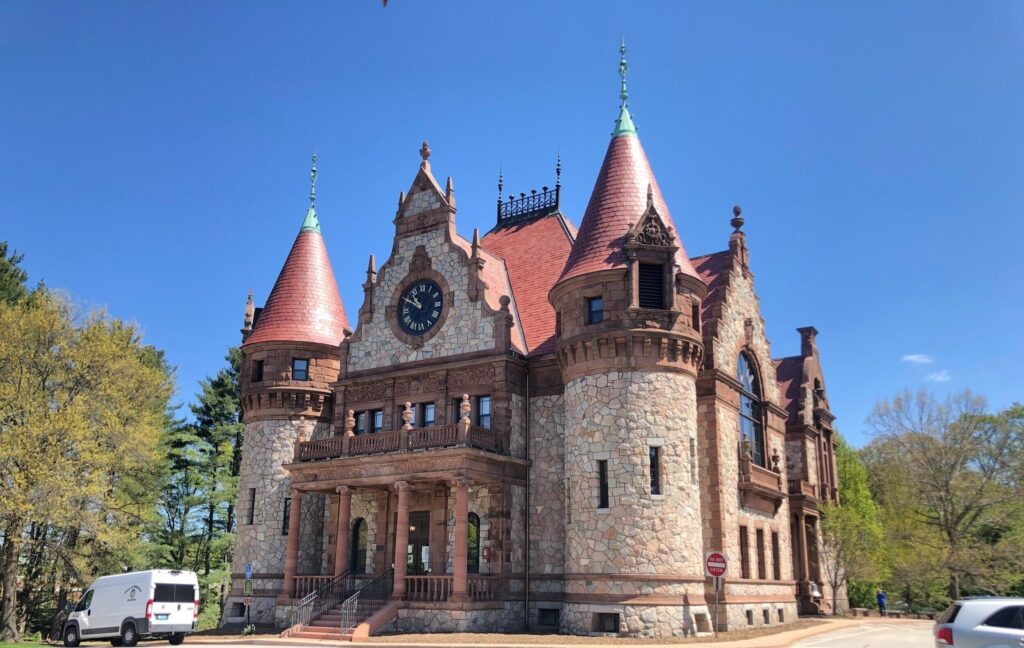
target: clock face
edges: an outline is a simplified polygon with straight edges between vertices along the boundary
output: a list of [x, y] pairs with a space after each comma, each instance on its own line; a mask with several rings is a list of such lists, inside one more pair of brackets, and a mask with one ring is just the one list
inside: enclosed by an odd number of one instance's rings
[[430, 280], [419, 280], [401, 294], [398, 307], [398, 321], [402, 330], [412, 335], [420, 335], [428, 331], [437, 323], [443, 308], [443, 293], [436, 283]]

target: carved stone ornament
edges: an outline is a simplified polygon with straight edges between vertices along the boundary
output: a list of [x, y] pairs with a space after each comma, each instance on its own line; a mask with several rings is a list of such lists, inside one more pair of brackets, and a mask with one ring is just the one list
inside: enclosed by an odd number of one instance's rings
[[651, 208], [641, 221], [640, 225], [636, 231], [636, 241], [641, 244], [666, 247], [674, 245], [674, 238], [670, 229], [665, 226], [656, 212]]
[[375, 401], [387, 400], [387, 383], [381, 382], [376, 383], [349, 387], [346, 391], [347, 400], [354, 403]]
[[492, 367], [488, 365], [484, 365], [450, 372], [449, 385], [453, 387], [457, 387], [467, 385], [475, 385], [489, 383], [493, 382], [494, 376], [494, 371]]
[[427, 271], [432, 269], [432, 263], [426, 251], [425, 246], [419, 244], [415, 250], [409, 265], [409, 273], [415, 275], [422, 274]]

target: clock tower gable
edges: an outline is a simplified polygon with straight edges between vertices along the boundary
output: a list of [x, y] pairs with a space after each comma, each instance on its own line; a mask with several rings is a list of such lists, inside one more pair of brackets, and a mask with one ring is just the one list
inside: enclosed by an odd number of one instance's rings
[[377, 271], [372, 257], [364, 287], [364, 301], [355, 333], [342, 344], [343, 376], [422, 361], [505, 352], [510, 349], [525, 350], [525, 345], [504, 261], [481, 248], [477, 232], [471, 242], [456, 233], [453, 183], [449, 177], [443, 193], [430, 171], [430, 148], [425, 141], [420, 153], [423, 159], [408, 194], [401, 195], [395, 219], [395, 236], [390, 256]]

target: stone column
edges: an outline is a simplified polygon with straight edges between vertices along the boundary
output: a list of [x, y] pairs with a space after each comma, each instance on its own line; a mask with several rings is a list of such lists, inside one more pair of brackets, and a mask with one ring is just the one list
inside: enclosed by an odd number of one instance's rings
[[335, 489], [339, 496], [335, 552], [334, 576], [339, 576], [349, 568], [348, 553], [350, 545], [350, 525], [351, 507], [351, 489], [347, 486], [340, 486]]
[[398, 481], [394, 484], [398, 493], [397, 516], [397, 524], [395, 533], [394, 576], [393, 600], [403, 600], [406, 592], [407, 561], [409, 532], [409, 483], [404, 481]]
[[300, 538], [300, 527], [301, 503], [303, 492], [293, 487], [291, 493], [290, 514], [288, 524], [288, 538], [286, 548], [284, 576], [284, 595], [294, 599], [295, 587], [295, 579]]
[[453, 588], [449, 601], [460, 602], [468, 600], [468, 494], [469, 479], [465, 478], [456, 478], [452, 484], [455, 489], [454, 569]]
[[390, 493], [385, 491], [377, 493], [377, 508], [375, 532], [375, 541], [373, 567], [374, 575], [382, 574], [387, 568], [387, 562], [386, 558], [388, 541], [388, 506], [390, 498]]
[[801, 580], [806, 582], [810, 580], [809, 562], [805, 519], [805, 515], [801, 510], [797, 514], [798, 538], [800, 550]]

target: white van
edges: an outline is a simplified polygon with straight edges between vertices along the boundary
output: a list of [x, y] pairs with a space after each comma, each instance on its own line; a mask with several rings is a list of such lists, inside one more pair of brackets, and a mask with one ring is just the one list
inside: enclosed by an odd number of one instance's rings
[[109, 639], [112, 646], [135, 646], [140, 639], [166, 638], [173, 645], [181, 644], [187, 633], [195, 631], [199, 612], [199, 591], [197, 575], [193, 572], [176, 570], [152, 570], [99, 577], [81, 598], [64, 625], [63, 632], [64, 646], [74, 647], [84, 640]]

